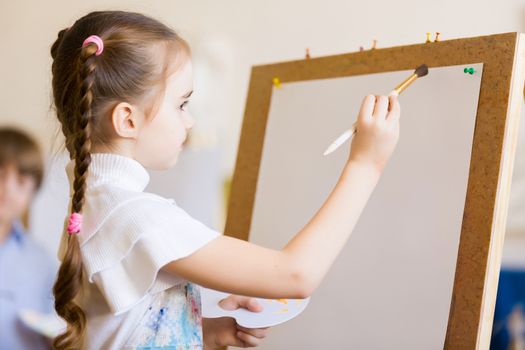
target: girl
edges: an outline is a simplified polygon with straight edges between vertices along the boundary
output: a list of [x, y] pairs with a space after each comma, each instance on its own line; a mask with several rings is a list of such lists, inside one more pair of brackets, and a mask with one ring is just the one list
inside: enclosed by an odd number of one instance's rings
[[[172, 200], [143, 191], [150, 179], [146, 168], [166, 169], [174, 165], [194, 121], [185, 107], [192, 92], [192, 70], [189, 46], [173, 30], [153, 19], [137, 13], [109, 11], [89, 13], [61, 32], [51, 49], [54, 103], [71, 159], [66, 169], [70, 181], [71, 197], [70, 211], [59, 250], [59, 257], [62, 262], [54, 289], [56, 311], [68, 322], [67, 330], [53, 341], [56, 349], [128, 349], [145, 348], [188, 349], [213, 348], [224, 345], [255, 346], [266, 334], [264, 329], [251, 330], [239, 328], [230, 320], [201, 320], [199, 291], [195, 284], [240, 295], [269, 298], [306, 298], [316, 289], [346, 242], [397, 143], [399, 132], [400, 107], [396, 98], [367, 96], [363, 101], [358, 118], [358, 132], [352, 141], [349, 159], [335, 187], [318, 212], [282, 250], [272, 250], [220, 234], [191, 217]], [[254, 311], [261, 309], [250, 300], [232, 297], [229, 307], [243, 306]]]

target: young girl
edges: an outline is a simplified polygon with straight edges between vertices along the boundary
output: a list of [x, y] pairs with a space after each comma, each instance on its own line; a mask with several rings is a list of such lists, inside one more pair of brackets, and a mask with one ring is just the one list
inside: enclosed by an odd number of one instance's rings
[[[144, 191], [149, 179], [147, 169], [167, 169], [175, 164], [194, 121], [185, 107], [192, 92], [192, 70], [189, 46], [173, 30], [153, 19], [137, 13], [111, 11], [90, 13], [59, 33], [58, 38], [51, 48], [54, 102], [71, 160], [66, 168], [71, 187], [71, 205], [59, 251], [62, 262], [54, 289], [56, 311], [68, 324], [67, 330], [53, 341], [56, 349], [141, 349], [209, 349], [225, 345], [254, 346], [265, 336], [265, 329], [250, 330], [235, 326], [234, 321], [201, 320], [199, 285], [240, 295], [268, 298], [306, 298], [316, 289], [348, 239], [398, 140], [400, 108], [396, 98], [367, 96], [363, 101], [358, 117], [358, 132], [352, 141], [349, 159], [335, 187], [318, 212], [282, 250], [274, 250], [222, 235], [191, 217], [172, 200]], [[261, 310], [248, 299], [234, 299], [232, 307], [242, 306], [255, 311]]]

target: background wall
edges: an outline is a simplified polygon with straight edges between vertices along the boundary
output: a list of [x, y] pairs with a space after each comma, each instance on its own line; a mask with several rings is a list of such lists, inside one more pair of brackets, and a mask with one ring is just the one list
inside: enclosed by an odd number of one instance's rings
[[36, 135], [45, 147], [50, 147], [56, 128], [55, 117], [48, 112], [50, 101], [50, 70], [51, 60], [49, 49], [59, 30], [70, 25], [79, 17], [92, 10], [121, 9], [144, 12], [166, 22], [188, 40], [194, 51], [195, 75], [195, 92], [190, 105], [197, 119], [196, 131], [208, 131], [217, 135], [218, 143], [224, 150], [223, 171], [230, 172], [234, 164], [251, 65], [303, 58], [307, 46], [313, 57], [355, 51], [361, 46], [370, 47], [372, 40], [377, 38], [379, 47], [419, 43], [425, 41], [425, 32], [441, 31], [443, 40], [454, 38], [513, 31], [525, 31], [525, 3], [521, 0], [508, 0], [503, 2], [471, 0], [457, 1], [452, 0], [423, 2], [415, 0], [385, 1], [350, 1], [336, 0], [320, 1], [276, 0], [254, 1], [229, 0], [165, 1], [78, 1], [52, 0], [44, 2], [23, 0], [11, 1], [2, 0], [0, 4], [0, 38], [2, 42], [2, 63], [0, 67], [0, 122], [17, 124], [26, 127]]

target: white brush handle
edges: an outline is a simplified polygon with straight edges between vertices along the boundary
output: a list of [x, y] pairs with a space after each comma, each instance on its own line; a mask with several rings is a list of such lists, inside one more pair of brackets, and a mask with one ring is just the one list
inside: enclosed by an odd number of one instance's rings
[[350, 129], [347, 130], [332, 143], [327, 149], [324, 153], [324, 155], [328, 155], [334, 151], [347, 140], [353, 135], [356, 131], [357, 122], [355, 122]]

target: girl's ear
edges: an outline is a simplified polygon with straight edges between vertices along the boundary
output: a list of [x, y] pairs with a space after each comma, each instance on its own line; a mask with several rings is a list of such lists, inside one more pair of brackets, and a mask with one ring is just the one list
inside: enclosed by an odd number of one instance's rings
[[116, 134], [124, 138], [131, 138], [135, 139], [139, 133], [139, 123], [140, 119], [137, 114], [138, 114], [139, 110], [130, 104], [125, 102], [119, 102], [114, 108], [112, 112], [111, 119], [112, 124]]

